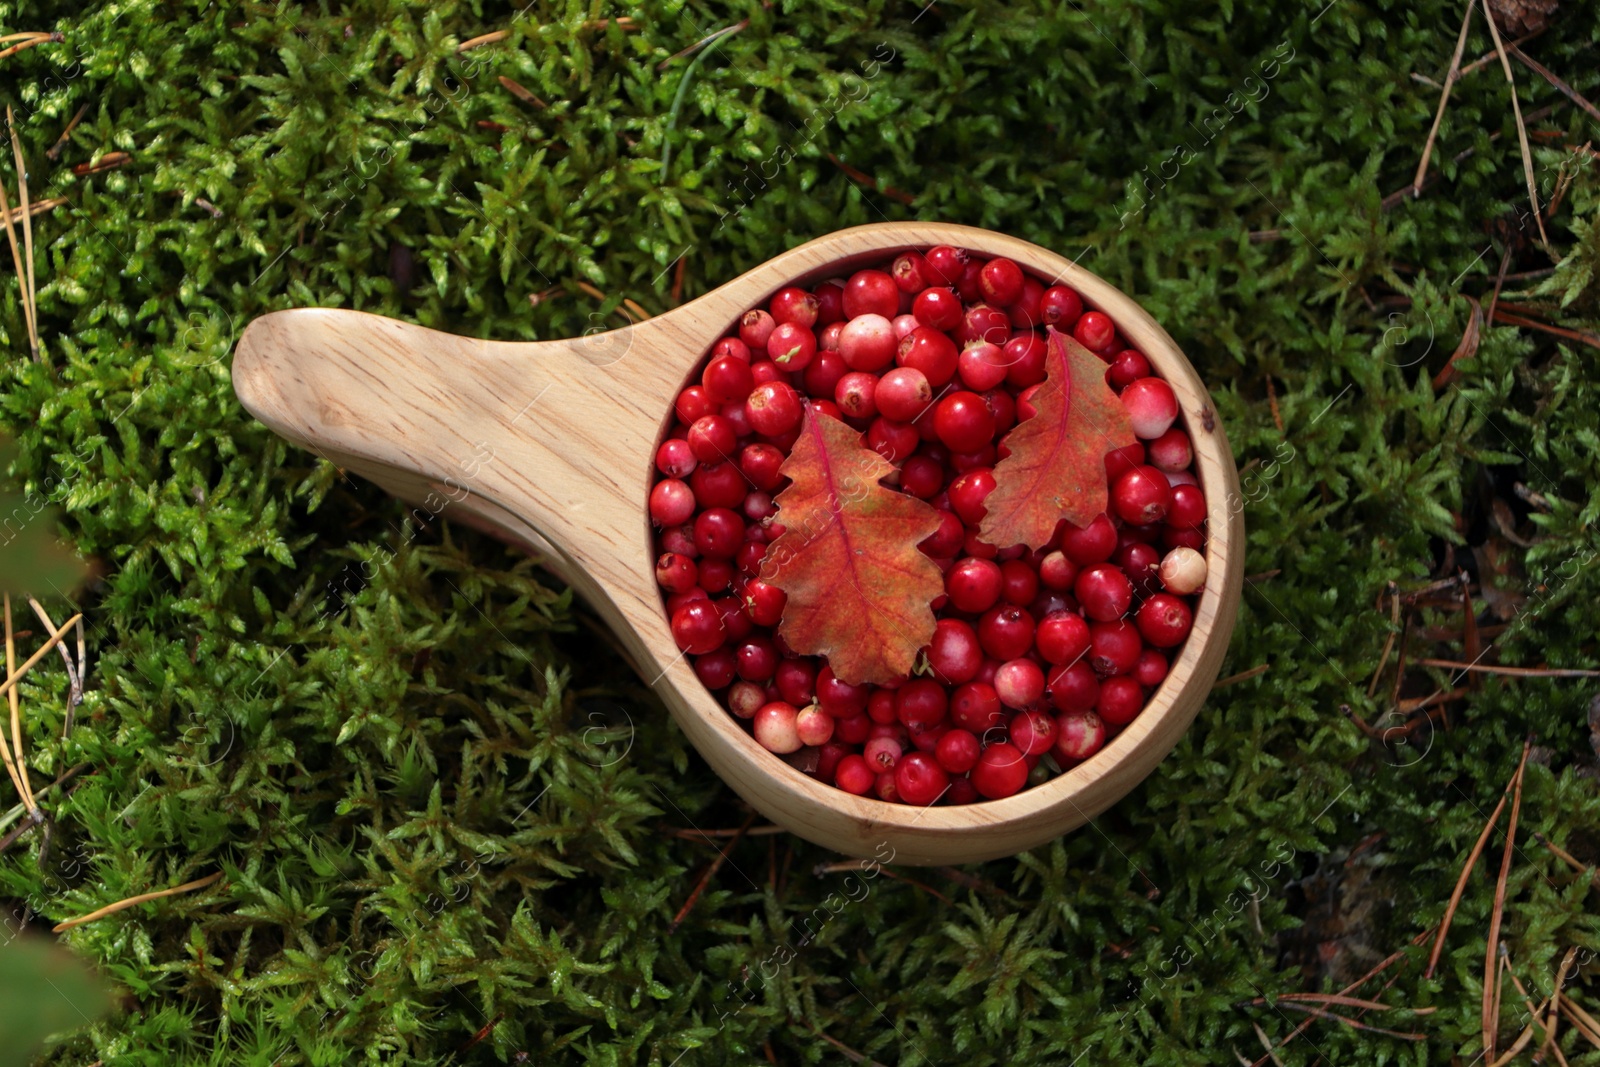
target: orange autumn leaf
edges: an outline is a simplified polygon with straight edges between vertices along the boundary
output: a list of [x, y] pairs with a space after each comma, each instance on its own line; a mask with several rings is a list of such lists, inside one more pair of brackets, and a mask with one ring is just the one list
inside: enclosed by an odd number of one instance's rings
[[931, 604], [944, 590], [940, 568], [916, 546], [940, 527], [939, 513], [928, 503], [878, 484], [896, 468], [876, 452], [862, 445], [860, 432], [808, 406], [798, 440], [779, 470], [792, 481], [777, 497], [778, 519], [786, 530], [767, 548], [760, 577], [788, 594], [778, 633], [795, 652], [826, 657], [835, 675], [850, 684], [885, 683], [909, 676], [918, 652], [931, 641], [936, 624]]
[[1108, 508], [1108, 493], [1105, 457], [1108, 452], [1137, 442], [1120, 398], [1105, 380], [1106, 364], [1072, 338], [1051, 327], [1047, 331], [1046, 379], [1031, 399], [1037, 414], [1019, 423], [1004, 440], [1011, 452], [994, 467], [995, 487], [984, 500], [986, 510], [978, 535], [987, 544], [1004, 547], [1022, 543], [1035, 549], [1049, 542], [1062, 518], [1083, 527]]

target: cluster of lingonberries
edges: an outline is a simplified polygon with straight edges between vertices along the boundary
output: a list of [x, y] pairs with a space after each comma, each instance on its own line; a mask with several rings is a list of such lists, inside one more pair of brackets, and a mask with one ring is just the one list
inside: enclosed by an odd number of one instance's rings
[[[1062, 771], [1088, 758], [1138, 715], [1191, 630], [1193, 598], [1205, 584], [1205, 501], [1192, 470], [1193, 453], [1173, 391], [1139, 351], [1127, 347], [1111, 319], [1064, 285], [1044, 286], [1006, 258], [984, 260], [947, 245], [811, 288], [784, 287], [713, 347], [701, 379], [675, 400], [676, 422], [657, 451], [649, 514], [659, 530], [657, 573], [675, 641], [692, 659], [697, 676], [765, 746], [803, 772], [852, 793], [919, 805], [1003, 798], [1048, 773], [1047, 756]], [[825, 659], [796, 655], [777, 632], [787, 597], [759, 576], [767, 546], [784, 531], [774, 499], [786, 481], [778, 470], [798, 437], [806, 404], [863, 431], [863, 441], [897, 468], [898, 488], [939, 510], [942, 526], [918, 546], [945, 571], [945, 594], [933, 603], [938, 624], [919, 671], [898, 686], [851, 685], [834, 676]], [[1063, 521], [1051, 543], [1039, 549], [988, 546], [975, 537], [1007, 430], [1034, 413], [1029, 398], [1046, 376], [1046, 325], [1062, 330], [1107, 362], [1107, 383], [1119, 394], [1139, 442], [1106, 454], [1110, 508], [1081, 529]]]

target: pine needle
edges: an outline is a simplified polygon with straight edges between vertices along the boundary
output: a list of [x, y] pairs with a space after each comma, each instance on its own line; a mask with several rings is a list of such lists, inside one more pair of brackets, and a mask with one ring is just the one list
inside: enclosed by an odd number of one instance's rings
[[1424, 978], [1428, 979], [1433, 976], [1442, 952], [1445, 939], [1470, 875], [1484, 848], [1505, 805], [1511, 787], [1509, 783], [1498, 803], [1486, 822], [1462, 869], [1439, 926]]
[[1426, 140], [1420, 162], [1411, 187], [1411, 195], [1420, 196], [1428, 165], [1453, 86], [1460, 76], [1460, 65], [1474, 10], [1474, 0], [1468, 0], [1464, 17], [1449, 70], [1445, 80], [1432, 126]]
[[[37, 803], [32, 792], [22, 743], [20, 705], [20, 694], [13, 684], [8, 690], [12, 739], [16, 760], [16, 769], [20, 779], [21, 795], [30, 813], [37, 811]], [[10, 595], [6, 592], [3, 596], [4, 626], [6, 665], [8, 676], [15, 672], [15, 645]]]
[[[76, 706], [82, 702], [85, 685], [85, 646], [82, 619], [77, 624], [77, 649], [78, 657], [76, 666], [64, 640], [57, 645], [68, 673], [69, 691], [63, 726], [63, 739], [70, 736]], [[28, 600], [36, 615], [48, 631], [55, 631], [56, 625], [39, 601], [30, 596]]]
[[1549, 240], [1544, 228], [1525, 123], [1521, 114], [1512, 68], [1501, 40], [1498, 28], [1488, 5], [1489, 0], [1481, 0], [1498, 55], [1508, 83], [1519, 140], [1528, 193], [1542, 244], [1548, 249]]
[[1548, 1002], [1550, 1009], [1546, 1025], [1546, 1036], [1537, 1054], [1537, 1059], [1543, 1059], [1545, 1053], [1553, 1048], [1559, 1054], [1559, 1047], [1554, 1045], [1560, 1016], [1559, 1005], [1559, 998], [1577, 951], [1577, 946], [1570, 946], [1564, 956], [1558, 972], [1552, 996]]
[[0, 692], [9, 692], [30, 669], [52, 649], [82, 617], [81, 613], [70, 618], [51, 634], [44, 645], [26, 660], [17, 670], [10, 672], [4, 682], [0, 684]]
[[119, 901], [83, 916], [62, 922], [52, 928], [52, 933], [58, 933], [128, 909], [142, 903], [188, 892], [208, 886], [222, 877], [223, 872], [219, 871], [212, 875], [165, 890], [142, 894]]
[[1483, 1045], [1485, 1060], [1494, 1061], [1499, 1011], [1498, 948], [1505, 901], [1506, 887], [1515, 849], [1515, 834], [1520, 811], [1524, 773], [1532, 742], [1531, 737], [1525, 741], [1521, 759], [1512, 781], [1513, 797], [1501, 867], [1497, 881], [1489, 928], [1486, 956], [1482, 1014]]
[[38, 330], [36, 291], [33, 258], [33, 243], [29, 193], [26, 164], [23, 156], [12, 107], [7, 104], [6, 119], [11, 141], [19, 186], [21, 224], [23, 233], [26, 274], [25, 299], [29, 312], [28, 320], [31, 351], [36, 362], [40, 357]]

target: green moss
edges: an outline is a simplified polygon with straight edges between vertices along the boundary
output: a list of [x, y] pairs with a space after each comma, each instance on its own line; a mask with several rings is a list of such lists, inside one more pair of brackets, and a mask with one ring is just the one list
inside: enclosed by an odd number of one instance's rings
[[[1496, 325], [1443, 391], [1429, 386], [1468, 324], [1466, 293], [1487, 296], [1503, 247], [1485, 229], [1527, 208], [1505, 83], [1493, 65], [1458, 84], [1434, 156], [1439, 183], [1385, 211], [1382, 198], [1410, 182], [1437, 96], [1409, 75], [1444, 76], [1461, 8], [1440, 3], [1011, 5], [656, 3], [628, 12], [638, 29], [582, 24], [625, 13], [588, 4], [368, 3], [0, 5], [0, 24], [67, 35], [2, 62], [37, 197], [70, 199], [37, 221], [40, 326], [48, 367], [30, 363], [14, 279], [0, 285], [0, 423], [19, 443], [11, 484], [58, 507], [60, 532], [103, 572], [81, 597], [95, 672], [71, 737], [60, 741], [66, 677], [49, 659], [23, 683], [35, 783], [81, 763], [91, 768], [46, 801], [55, 819], [47, 855], [33, 832], [0, 857], [0, 891], [44, 925], [134, 894], [225, 870], [220, 886], [139, 907], [65, 935], [128, 991], [125, 1012], [66, 1037], [45, 1062], [281, 1064], [559, 1062], [685, 1064], [838, 1061], [823, 1033], [881, 1062], [1214, 1064], [1260, 1053], [1250, 1022], [1280, 1037], [1302, 1016], [1248, 998], [1339, 983], [1437, 923], [1461, 865], [1531, 729], [1543, 747], [1527, 776], [1521, 823], [1594, 860], [1600, 835], [1584, 680], [1485, 679], [1449, 729], [1388, 752], [1356, 732], [1340, 704], [1385, 729], [1399, 722], [1366, 688], [1391, 628], [1377, 598], [1471, 559], [1532, 605], [1495, 640], [1503, 663], [1597, 666], [1595, 349]], [[613, 323], [622, 297], [664, 311], [682, 255], [687, 299], [790, 246], [843, 225], [915, 217], [990, 226], [1063, 251], [1143, 301], [1192, 355], [1243, 466], [1251, 573], [1227, 670], [1271, 669], [1216, 693], [1169, 761], [1093, 826], [1019, 858], [903, 881], [814, 873], [826, 850], [770, 836], [741, 842], [680, 929], [671, 924], [713, 851], [662, 826], [737, 826], [744, 814], [557, 584], [526, 561], [444, 520], [415, 527], [395, 501], [278, 440], [240, 410], [227, 377], [231, 347], [252, 316], [302, 304], [361, 308], [479, 337], [550, 339]], [[1438, 975], [1426, 980], [1419, 946], [1385, 999], [1438, 1012], [1385, 1014], [1377, 1024], [1431, 1035], [1420, 1046], [1319, 1022], [1283, 1061], [1440, 1063], [1474, 1055], [1497, 838], [1462, 900]], [[1563, 262], [1524, 294], [1569, 328], [1596, 330], [1600, 182], [1564, 147], [1594, 136], [1590, 120], [1519, 66], [1524, 113], [1555, 107], [1534, 126], [1541, 201], [1572, 177], [1550, 231]], [[1584, 882], [1522, 836], [1503, 935], [1520, 978], [1542, 998], [1565, 946], [1600, 947]], [[1571, 2], [1529, 52], [1596, 99], [1596, 8]], [[1514, 543], [1495, 532], [1488, 502], [1518, 482], [1549, 499]], [[830, 155], [915, 198], [911, 206], [849, 180]], [[750, 25], [695, 59], [672, 55], [741, 18]], [[89, 110], [58, 164], [44, 154], [81, 104]], [[116, 149], [128, 165], [79, 178], [69, 168]], [[549, 107], [522, 105], [496, 79], [513, 78]], [[459, 42], [501, 28], [506, 39], [459, 54]], [[1490, 47], [1480, 19], [1467, 56]], [[1591, 962], [1572, 987], [1590, 999]]]

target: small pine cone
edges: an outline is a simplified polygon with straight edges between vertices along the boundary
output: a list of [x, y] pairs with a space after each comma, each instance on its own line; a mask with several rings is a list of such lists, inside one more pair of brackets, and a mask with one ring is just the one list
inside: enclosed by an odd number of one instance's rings
[[1502, 33], [1511, 37], [1519, 37], [1542, 31], [1559, 5], [1559, 0], [1488, 0], [1488, 4]]

